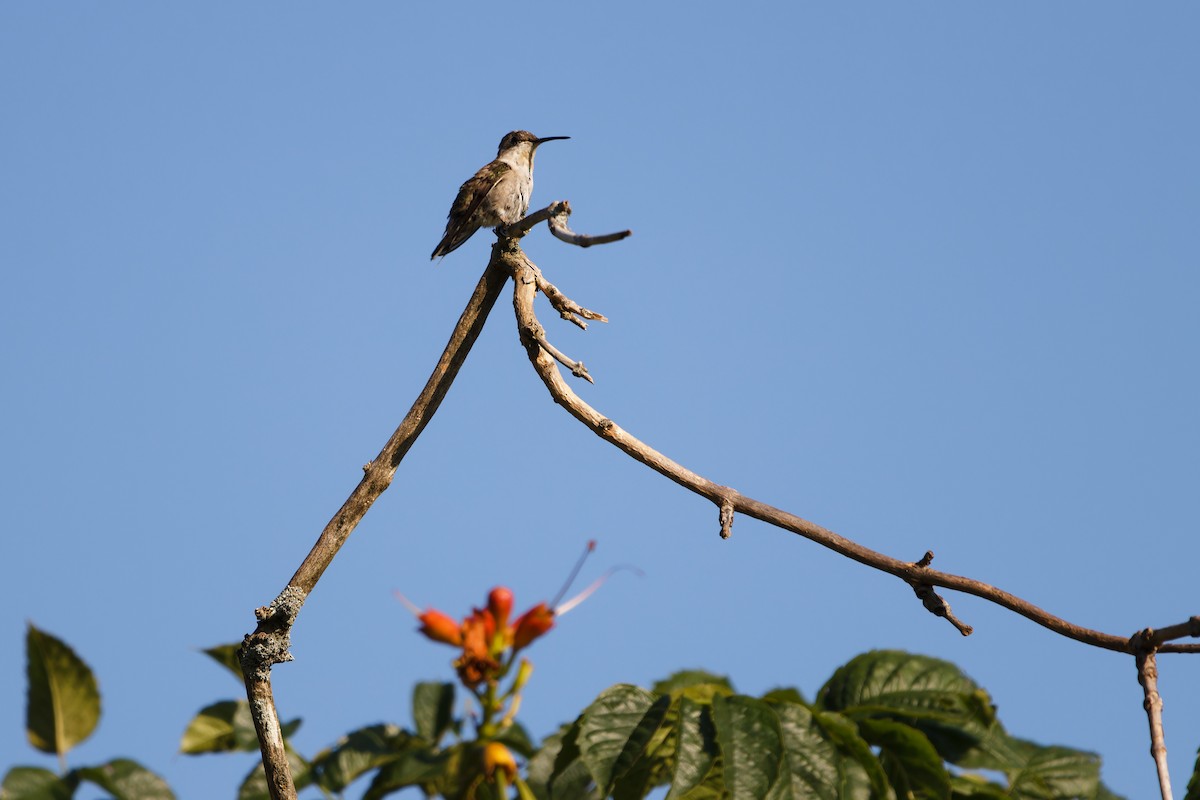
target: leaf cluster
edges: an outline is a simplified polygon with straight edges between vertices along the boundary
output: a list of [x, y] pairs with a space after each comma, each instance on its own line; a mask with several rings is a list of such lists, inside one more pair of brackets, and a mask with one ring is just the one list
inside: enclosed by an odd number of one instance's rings
[[65, 642], [29, 624], [26, 633], [26, 669], [28, 690], [26, 708], [26, 729], [29, 742], [36, 750], [57, 756], [60, 767], [59, 774], [41, 767], [15, 766], [6, 773], [0, 788], [0, 800], [69, 800], [83, 784], [89, 783], [101, 788], [116, 800], [174, 800], [175, 796], [164, 779], [132, 760], [119, 757], [102, 764], [66, 769], [66, 756], [71, 749], [91, 736], [101, 717], [101, 700], [97, 681], [91, 669]]
[[695, 671], [677, 674], [648, 690], [622, 684], [604, 691], [575, 721], [550, 738], [528, 764], [529, 784], [540, 800], [614, 797], [619, 800], [644, 797], [657, 787], [670, 785], [667, 800], [740, 800], [914, 798], [933, 800], [1057, 799], [1115, 800], [1116, 796], [1099, 781], [1099, 758], [1091, 753], [1054, 746], [1042, 746], [1010, 736], [999, 723], [988, 695], [950, 662], [896, 651], [874, 651], [857, 657], [838, 669], [810, 703], [795, 689], [776, 689], [759, 698], [737, 694], [727, 679]]
[[[668, 800], [891, 800], [898, 797], [919, 800], [1120, 800], [1099, 781], [1099, 757], [1062, 746], [1045, 746], [1011, 736], [999, 722], [988, 694], [950, 662], [897, 651], [876, 651], [860, 655], [836, 670], [810, 703], [796, 688], [775, 689], [758, 698], [737, 693], [727, 678], [696, 670], [677, 673], [648, 690], [623, 683], [606, 690], [576, 718], [536, 746], [515, 721], [493, 736], [464, 736], [469, 721], [455, 716], [455, 684], [424, 682], [414, 688], [411, 727], [380, 723], [356, 729], [310, 759], [287, 746], [297, 790], [312, 786], [326, 796], [341, 796], [353, 782], [365, 780], [364, 799], [377, 800], [409, 788], [450, 800], [500, 800], [505, 782], [487, 778], [484, 750], [497, 741], [525, 760], [526, 778], [514, 781], [520, 800], [637, 800], [666, 785]], [[67, 770], [66, 753], [93, 733], [100, 716], [100, 694], [92, 671], [65, 643], [29, 625], [26, 638], [28, 679], [27, 728], [31, 745], [60, 759], [59, 773], [31, 765], [10, 768], [0, 787], [1, 800], [68, 800], [87, 782], [119, 800], [173, 800], [174, 795], [163, 779], [128, 758]], [[258, 742], [245, 699], [231, 699], [209, 704], [191, 720], [180, 744], [183, 753], [257, 752]], [[246, 776], [238, 791], [238, 800], [262, 800], [269, 796], [260, 763]], [[204, 651], [241, 680], [235, 644]], [[1193, 775], [1185, 800], [1200, 800], [1200, 779]], [[286, 740], [299, 728], [300, 719], [282, 726]]]
[[[287, 744], [293, 778], [298, 790], [314, 785], [327, 795], [340, 796], [352, 782], [373, 772], [362, 798], [374, 800], [410, 787], [417, 787], [427, 796], [439, 796], [454, 800], [490, 799], [495, 786], [484, 780], [483, 740], [463, 741], [464, 720], [453, 717], [456, 687], [453, 683], [423, 682], [414, 686], [411, 730], [389, 723], [374, 724], [352, 731], [311, 759], [306, 759]], [[187, 754], [246, 751], [258, 752], [258, 743], [246, 700], [228, 700], [209, 705], [195, 716], [184, 733], [180, 750]], [[489, 741], [499, 741], [526, 759], [534, 754], [535, 747], [519, 724], [513, 723]], [[238, 800], [265, 800], [269, 797], [262, 766], [258, 764], [245, 778], [238, 792]], [[238, 670], [236, 659], [226, 658], [229, 645], [204, 651], [234, 672]], [[284, 726], [285, 740], [301, 725], [298, 719]]]

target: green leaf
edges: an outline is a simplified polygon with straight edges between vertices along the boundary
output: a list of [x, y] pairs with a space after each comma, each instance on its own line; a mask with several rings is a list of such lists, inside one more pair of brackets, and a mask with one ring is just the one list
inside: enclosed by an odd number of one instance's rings
[[777, 719], [769, 705], [757, 699], [739, 695], [728, 697], [714, 697], [712, 707], [717, 741], [722, 757], [725, 786], [732, 800], [759, 800], [765, 798], [779, 777], [782, 766], [782, 741]]
[[[887, 797], [890, 787], [885, 773], [867, 741], [860, 735], [856, 724], [842, 715], [827, 711], [813, 711], [814, 721], [845, 758], [839, 763], [840, 781], [840, 796], [858, 798], [861, 794], [861, 785], [864, 780], [869, 788], [868, 796], [881, 798]], [[849, 791], [851, 787], [855, 788], [854, 792]]]
[[527, 759], [533, 756], [537, 749], [524, 728], [520, 723], [514, 722], [494, 737], [494, 741], [502, 743], [518, 754]]
[[664, 765], [661, 760], [644, 757], [637, 761], [625, 774], [616, 780], [610, 796], [613, 800], [642, 800], [653, 789], [665, 781], [665, 774]]
[[603, 795], [608, 795], [617, 779], [624, 775], [636, 762], [659, 727], [670, 705], [670, 697], [657, 697], [635, 686], [619, 684], [604, 691], [582, 714], [579, 723], [578, 744], [581, 757]]
[[642, 800], [653, 788], [670, 785], [675, 762], [677, 730], [678, 706], [686, 694], [672, 702], [670, 697], [661, 697], [657, 702], [665, 703], [667, 707], [659, 723], [656, 731], [652, 734], [641, 755], [624, 775], [617, 780], [612, 792], [612, 800]]
[[377, 724], [351, 732], [341, 739], [333, 748], [314, 759], [313, 767], [320, 785], [331, 792], [340, 792], [362, 774], [399, 758], [412, 744], [414, 738], [397, 726], [389, 724]]
[[452, 723], [452, 715], [455, 693], [454, 683], [421, 682], [416, 684], [413, 694], [413, 716], [417, 734], [432, 744], [436, 744]]
[[777, 788], [776, 797], [800, 800], [838, 800], [839, 768], [839, 757], [835, 746], [827, 737], [824, 730], [816, 724], [810, 709], [795, 703], [771, 705], [776, 715], [782, 739], [783, 763], [784, 767]]
[[1009, 742], [1011, 738], [996, 718], [996, 711], [990, 697], [981, 687], [971, 694], [963, 695], [965, 716], [954, 720], [916, 719], [912, 723], [922, 730], [945, 761], [964, 767], [1002, 771], [1012, 766]]
[[0, 786], [0, 796], [5, 800], [71, 800], [78, 782], [72, 778], [61, 778], [53, 772], [42, 768], [17, 766], [9, 770]]
[[1018, 742], [1024, 747], [1027, 756], [1025, 764], [1019, 769], [1009, 773], [1011, 795], [1026, 800], [1054, 800], [1058, 798], [1093, 798], [1099, 789], [1099, 757], [1095, 754], [1057, 746], [1040, 746], [1030, 742]]
[[[564, 725], [556, 732], [543, 739], [541, 747], [527, 760], [526, 773], [527, 782], [538, 800], [547, 800], [550, 796], [550, 783], [554, 773], [555, 763], [563, 747], [563, 737], [570, 726]], [[575, 758], [579, 757], [576, 751]]]
[[[888, 794], [877, 794], [872, 788], [873, 775], [866, 770], [860, 761], [846, 758], [842, 758], [839, 762], [839, 782], [836, 796], [841, 800], [881, 800], [881, 798], [890, 798], [895, 796]], [[879, 774], [883, 775], [882, 767], [876, 764]], [[886, 776], [884, 777], [886, 787]]]
[[672, 704], [670, 697], [661, 697], [658, 702], [665, 703], [667, 707], [659, 723], [656, 731], [652, 734], [641, 755], [624, 775], [617, 780], [612, 793], [613, 800], [641, 800], [655, 788], [670, 785], [675, 762], [678, 712], [678, 702], [682, 697]]
[[[263, 765], [260, 760], [245, 778], [238, 791], [237, 800], [270, 800], [270, 796]], [[309, 763], [289, 746], [286, 750], [293, 782], [298, 791], [313, 783], [313, 776]]]
[[233, 674], [240, 683], [244, 680], [238, 653], [242, 644], [238, 642], [206, 648], [201, 651]]
[[860, 733], [870, 744], [881, 748], [881, 761], [898, 796], [904, 797], [927, 798], [934, 800], [949, 800], [951, 791], [949, 777], [940, 756], [926, 737], [917, 729], [899, 722], [883, 719], [861, 719], [858, 723]]
[[786, 687], [781, 687], [772, 690], [763, 695], [762, 700], [772, 703], [795, 703], [807, 706], [808, 705], [801, 693], [796, 688]]
[[987, 780], [982, 776], [971, 774], [952, 775], [950, 779], [953, 800], [1011, 800], [1012, 796], [1002, 787]]
[[573, 761], [561, 771], [557, 772], [551, 786], [550, 799], [555, 800], [597, 800], [602, 797], [591, 775], [582, 759], [578, 759]]
[[[977, 752], [990, 737], [1004, 732], [995, 723], [994, 709], [987, 694], [950, 662], [900, 651], [873, 651], [856, 657], [838, 670], [818, 693], [816, 707], [840, 712], [854, 719], [873, 717], [889, 718], [912, 725], [925, 734], [943, 759], [962, 765], [987, 760]], [[974, 766], [993, 768], [999, 765], [975, 763]]]
[[160, 777], [132, 760], [124, 759], [114, 759], [106, 764], [78, 769], [73, 771], [82, 779], [98, 785], [113, 796], [117, 800], [175, 800], [175, 796], [166, 782]]
[[685, 696], [692, 700], [710, 705], [714, 696], [729, 696], [735, 693], [732, 685], [728, 678], [699, 670], [685, 670], [674, 674], [667, 678], [656, 683], [653, 688], [654, 693], [670, 695], [674, 699]]
[[70, 749], [88, 737], [96, 727], [100, 716], [100, 694], [92, 672], [66, 643], [28, 624], [26, 644], [28, 686], [26, 723], [28, 739], [34, 747], [43, 752], [57, 754], [61, 760]]
[[677, 712], [674, 763], [674, 771], [667, 800], [678, 800], [701, 785], [711, 769], [719, 754], [710, 708], [682, 696], [678, 702]]
[[925, 732], [943, 759], [965, 769], [986, 770], [1001, 772], [1020, 768], [1026, 759], [1023, 751], [1013, 745], [1014, 740], [997, 720], [985, 729], [967, 725], [957, 729], [957, 736], [947, 728], [928, 721], [907, 720]]
[[[482, 774], [482, 756], [475, 748], [464, 761], [463, 746], [455, 746], [442, 751], [437, 751], [431, 748], [416, 748], [408, 750], [395, 760], [385, 764], [381, 767], [363, 796], [363, 800], [375, 800], [410, 786], [436, 787], [435, 791], [426, 791], [427, 795], [438, 793], [451, 798], [457, 795], [457, 788], [472, 775]], [[464, 773], [469, 768], [470, 775]]]
[[189, 724], [181, 739], [180, 752], [190, 755], [205, 753], [239, 751], [253, 752], [260, 749], [248, 703], [244, 700], [227, 700], [214, 703], [200, 710]]
[[679, 796], [679, 800], [725, 800], [728, 796], [725, 790], [723, 772], [718, 762], [702, 783], [684, 794]]
[[592, 777], [582, 759], [577, 745], [581, 718], [570, 725], [566, 725], [543, 741], [543, 746], [528, 762], [526, 770], [527, 780], [531, 789], [540, 800], [579, 800], [597, 796]]
[[728, 678], [701, 670], [681, 670], [654, 684], [652, 691], [657, 694], [668, 694], [677, 695], [689, 687], [708, 685], [715, 685], [723, 688], [728, 695], [734, 693], [734, 689]]
[[975, 717], [988, 708], [980, 702], [977, 694], [979, 687], [950, 662], [900, 651], [873, 651], [858, 656], [838, 669], [818, 693], [817, 704], [822, 709], [843, 712], [857, 708], [884, 709], [916, 716]]

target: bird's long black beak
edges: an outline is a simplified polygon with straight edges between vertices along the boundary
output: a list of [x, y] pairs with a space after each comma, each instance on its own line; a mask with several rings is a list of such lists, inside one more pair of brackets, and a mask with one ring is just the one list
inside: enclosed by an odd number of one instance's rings
[[545, 137], [536, 139], [534, 143], [535, 147], [539, 146], [543, 143], [554, 140], [564, 140], [572, 138], [568, 136], [552, 136], [550, 137]]

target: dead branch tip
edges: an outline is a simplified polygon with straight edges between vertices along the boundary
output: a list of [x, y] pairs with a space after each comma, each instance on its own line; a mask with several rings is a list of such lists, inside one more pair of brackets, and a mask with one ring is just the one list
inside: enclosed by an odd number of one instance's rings
[[918, 582], [909, 582], [915, 594], [921, 601], [925, 609], [936, 616], [944, 618], [963, 636], [969, 636], [973, 631], [973, 627], [964, 623], [954, 615], [948, 602], [936, 592], [931, 584]]
[[734, 517], [734, 506], [732, 501], [728, 499], [723, 499], [720, 505], [719, 519], [720, 525], [720, 535], [722, 539], [729, 539], [731, 536], [731, 530]]

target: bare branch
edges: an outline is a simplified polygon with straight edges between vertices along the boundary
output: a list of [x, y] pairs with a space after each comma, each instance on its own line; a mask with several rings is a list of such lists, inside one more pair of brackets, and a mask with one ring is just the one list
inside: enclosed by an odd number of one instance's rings
[[388, 488], [402, 459], [436, 412], [483, 327], [487, 317], [510, 274], [497, 254], [506, 246], [515, 246], [515, 240], [501, 240], [494, 246], [492, 256], [425, 387], [376, 458], [364, 466], [361, 481], [321, 533], [313, 547], [283, 591], [271, 605], [257, 610], [258, 628], [245, 637], [239, 654], [272, 800], [295, 800], [296, 792], [287, 759], [270, 680], [271, 666], [290, 660], [290, 631], [303, 603], [332, 560], [377, 498]]
[[606, 317], [598, 313], [582, 307], [566, 296], [553, 284], [546, 280], [540, 270], [533, 266], [537, 288], [544, 293], [551, 304], [559, 313], [562, 318], [586, 330], [587, 326], [583, 319], [605, 322], [609, 321]]
[[[931, 591], [934, 586], [971, 594], [1011, 610], [1052, 631], [1089, 645], [1118, 652], [1132, 653], [1128, 638], [1080, 626], [1064, 620], [1025, 600], [989, 584], [966, 577], [928, 569], [928, 562], [905, 562], [872, 550], [799, 516], [746, 496], [701, 476], [638, 440], [579, 398], [563, 379], [551, 354], [543, 348], [534, 332], [542, 330], [534, 309], [537, 269], [517, 246], [502, 254], [505, 264], [515, 278], [514, 305], [519, 333], [535, 370], [557, 404], [603, 439], [635, 459], [687, 489], [708, 499], [721, 508], [731, 506], [733, 510], [794, 533], [865, 565], [901, 578], [916, 590], [920, 587], [929, 587], [929, 592], [917, 591], [923, 602], [933, 613], [946, 617], [964, 636], [972, 629], [953, 617], [946, 602]], [[1196, 645], [1164, 644], [1158, 652], [1196, 652]]]
[[[1153, 645], [1154, 649], [1162, 650], [1163, 644], [1172, 640], [1185, 637], [1200, 638], [1200, 616], [1192, 616], [1185, 622], [1156, 629], [1147, 629], [1141, 633], [1148, 638], [1148, 643]], [[1183, 645], [1179, 646], [1189, 648], [1186, 652], [1200, 652], [1200, 646], [1194, 645]]]
[[1146, 629], [1132, 637], [1130, 642], [1135, 651], [1135, 659], [1138, 671], [1138, 680], [1143, 689], [1144, 695], [1143, 707], [1146, 712], [1150, 729], [1151, 745], [1150, 752], [1156, 766], [1162, 800], [1172, 800], [1173, 796], [1169, 776], [1162, 715], [1163, 702], [1158, 691], [1155, 637], [1153, 629]]
[[271, 666], [290, 660], [290, 631], [307, 597], [371, 505], [390, 485], [401, 461], [435, 413], [478, 336], [509, 274], [515, 279], [514, 304], [520, 336], [531, 361], [555, 401], [602, 438], [671, 480], [718, 505], [721, 538], [729, 538], [736, 511], [802, 536], [865, 565], [892, 574], [909, 583], [928, 611], [945, 618], [965, 636], [973, 630], [955, 617], [933, 586], [965, 592], [1001, 605], [1053, 631], [1083, 643], [1136, 655], [1151, 725], [1152, 751], [1159, 766], [1164, 800], [1169, 800], [1155, 658], [1157, 652], [1200, 652], [1200, 645], [1167, 643], [1176, 638], [1200, 636], [1200, 617], [1128, 639], [1071, 624], [1024, 600], [983, 582], [929, 569], [932, 552], [912, 564], [883, 555], [798, 516], [753, 499], [704, 478], [644, 444], [582, 401], [567, 385], [554, 362], [561, 363], [577, 376], [592, 381], [583, 364], [568, 357], [550, 343], [533, 309], [536, 293], [542, 290], [561, 317], [586, 330], [586, 320], [608, 321], [604, 316], [578, 305], [550, 283], [522, 252], [518, 239], [543, 220], [558, 239], [583, 247], [624, 239], [631, 231], [598, 236], [575, 235], [565, 224], [572, 210], [566, 201], [558, 201], [514, 224], [497, 228], [491, 259], [426, 386], [376, 458], [364, 465], [362, 480], [326, 526], [289, 583], [271, 605], [255, 610], [259, 626], [245, 638], [239, 654], [272, 800], [294, 800], [296, 795], [271, 686]]
[[568, 368], [574, 376], [582, 378], [594, 384], [594, 380], [587, 371], [583, 363], [572, 360], [556, 348], [546, 339], [544, 330], [537, 330], [532, 333], [539, 346], [557, 361]]
[[507, 278], [507, 274], [494, 252], [500, 248], [498, 242], [488, 266], [476, 287], [427, 383], [405, 417], [379, 453], [368, 465], [360, 483], [327, 525], [288, 584], [308, 593], [371, 505], [389, 486], [400, 463], [440, 405], [479, 334]]
[[567, 225], [567, 219], [571, 213], [570, 204], [562, 200], [561, 207], [554, 211], [549, 218], [548, 225], [553, 235], [562, 241], [585, 248], [593, 245], [609, 243], [622, 240], [632, 234], [632, 230], [626, 230], [609, 234], [591, 236], [573, 233]]
[[951, 624], [964, 636], [969, 636], [973, 631], [973, 627], [960, 621], [952, 612], [949, 603], [935, 591], [930, 583], [920, 583], [910, 582], [915, 594], [922, 602], [923, 607], [928, 611], [936, 616], [944, 618]]
[[274, 699], [269, 675], [264, 679], [252, 678], [248, 672], [244, 677], [248, 699], [260, 747], [270, 797], [274, 800], [295, 800], [297, 793], [291, 773], [282, 731]]
[[520, 238], [537, 224], [546, 220], [553, 235], [564, 242], [585, 248], [593, 245], [609, 243], [621, 240], [632, 235], [632, 230], [626, 230], [608, 234], [592, 236], [574, 233], [567, 225], [567, 219], [572, 212], [568, 201], [555, 201], [544, 208], [529, 214], [519, 221], [497, 230], [499, 235], [514, 238]]
[[[908, 583], [926, 610], [948, 621], [965, 637], [974, 629], [954, 616], [949, 603], [935, 590], [935, 586], [966, 592], [1009, 609], [1057, 633], [1093, 646], [1135, 655], [1151, 736], [1151, 753], [1155, 762], [1163, 800], [1172, 800], [1162, 720], [1162, 701], [1157, 688], [1156, 652], [1200, 652], [1200, 645], [1166, 643], [1182, 637], [1200, 637], [1200, 616], [1157, 630], [1147, 629], [1130, 639], [1075, 625], [1007, 592], [976, 580], [929, 569], [935, 555], [929, 550], [916, 562], [906, 563], [866, 548], [823, 527], [719, 485], [687, 469], [627, 433], [574, 394], [555, 365], [555, 359], [575, 371], [583, 366], [569, 360], [547, 341], [544, 329], [535, 315], [534, 300], [538, 289], [542, 289], [564, 318], [586, 327], [563, 308], [567, 302], [577, 307], [550, 284], [515, 244], [503, 254], [504, 261], [514, 278], [514, 309], [521, 340], [534, 367], [555, 401], [607, 442], [687, 489], [714, 502], [719, 508], [720, 536], [728, 540], [737, 510], [773, 525], [791, 531], [868, 566], [895, 575]], [[551, 215], [549, 224], [557, 237], [556, 221], [564, 220], [570, 206]]]
[[[951, 624], [964, 636], [969, 636], [973, 631], [972, 626], [963, 623], [953, 614], [949, 603], [935, 591], [930, 583], [923, 581], [915, 581], [909, 580], [910, 585], [926, 610], [938, 617], [944, 618]], [[920, 570], [926, 570], [935, 558], [931, 550], [926, 552], [919, 561], [915, 562], [912, 566]]]
[[[536, 288], [545, 292], [552, 305], [560, 312], [561, 317], [576, 324], [586, 330], [586, 324], [579, 317], [607, 322], [606, 317], [581, 307], [565, 295], [556, 287], [547, 281], [539, 270], [521, 254], [520, 257], [530, 267], [522, 275], [521, 280], [528, 280]], [[570, 370], [573, 375], [595, 383], [582, 362], [571, 359], [549, 342], [540, 323], [536, 323], [528, 330], [528, 334], [541, 349]], [[520, 249], [515, 240], [507, 239], [512, 243], [512, 251], [520, 254]]]
[[562, 206], [566, 205], [566, 201], [556, 201], [547, 206], [528, 214], [520, 220], [496, 231], [498, 234], [512, 238], [520, 238], [539, 223], [547, 220], [553, 215], [560, 212]]

